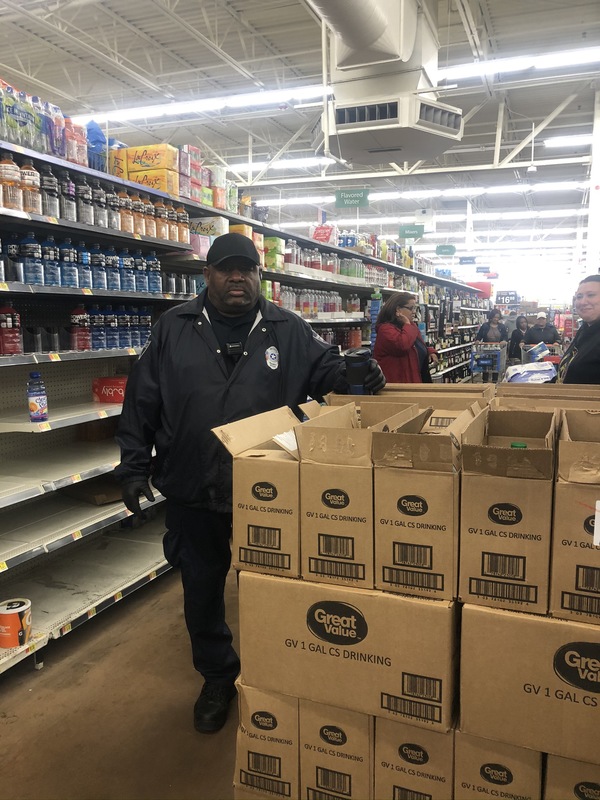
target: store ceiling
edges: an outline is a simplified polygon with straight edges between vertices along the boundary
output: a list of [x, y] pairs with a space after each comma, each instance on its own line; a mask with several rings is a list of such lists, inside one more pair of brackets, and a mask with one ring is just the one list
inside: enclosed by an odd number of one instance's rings
[[[318, 85], [322, 79], [321, 27], [318, 17], [305, 0], [75, 0], [5, 0], [0, 7], [0, 77], [60, 105], [66, 113], [77, 114], [290, 87]], [[462, 109], [466, 119], [464, 135], [441, 156], [419, 164], [390, 165], [317, 168], [281, 172], [270, 168], [248, 191], [261, 200], [331, 196], [334, 189], [369, 186], [375, 192], [511, 187], [510, 191], [471, 196], [404, 198], [376, 201], [360, 214], [362, 226], [372, 217], [377, 233], [397, 233], [398, 223], [381, 221], [387, 218], [412, 220], [417, 209], [428, 208], [435, 210], [437, 232], [431, 243], [456, 242], [463, 253], [468, 201], [473, 214], [474, 246], [496, 243], [506, 250], [505, 259], [518, 247], [531, 253], [523, 264], [549, 263], [555, 242], [571, 242], [557, 263], [572, 282], [585, 266], [588, 187], [546, 192], [538, 187], [562, 181], [589, 182], [591, 146], [548, 151], [542, 141], [553, 136], [592, 133], [598, 62], [582, 66], [506, 73], [484, 78], [448, 80], [438, 99]], [[439, 67], [533, 54], [539, 55], [600, 46], [600, 1], [590, 0], [438, 0]], [[282, 158], [313, 156], [311, 130], [322, 112], [318, 102], [297, 109], [288, 105], [188, 114], [184, 117], [108, 124], [109, 133], [131, 145], [159, 141], [196, 143], [205, 150], [208, 163], [266, 162], [283, 150]], [[316, 220], [317, 204], [270, 207], [270, 223]], [[519, 151], [512, 152], [543, 122], [544, 128]], [[349, 217], [326, 202], [329, 219]], [[522, 213], [519, 219], [484, 218], [499, 213]], [[443, 219], [448, 213], [458, 218], [454, 222]], [[489, 264], [499, 264], [490, 252]], [[498, 134], [499, 112], [504, 117]], [[533, 160], [537, 170], [527, 172]]]

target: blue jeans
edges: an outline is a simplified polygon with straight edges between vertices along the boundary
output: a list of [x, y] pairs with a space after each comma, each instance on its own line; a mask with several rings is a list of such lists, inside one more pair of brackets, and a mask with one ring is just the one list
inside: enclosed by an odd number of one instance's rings
[[164, 537], [163, 544], [166, 559], [172, 566], [180, 569], [184, 595], [184, 614], [191, 642], [194, 668], [201, 673], [207, 682], [228, 685], [233, 683], [240, 670], [240, 661], [232, 645], [232, 634], [225, 620], [224, 588], [231, 561], [230, 541], [232, 526], [232, 515], [192, 508], [167, 501], [166, 523], [167, 531]]

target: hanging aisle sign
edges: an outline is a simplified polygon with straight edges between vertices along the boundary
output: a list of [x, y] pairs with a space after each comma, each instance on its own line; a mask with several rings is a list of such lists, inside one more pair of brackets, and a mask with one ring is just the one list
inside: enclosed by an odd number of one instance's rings
[[445, 245], [443, 244], [436, 247], [436, 255], [440, 255], [451, 256], [455, 255], [456, 251], [456, 246], [447, 244]]
[[418, 239], [422, 237], [424, 233], [424, 225], [417, 224], [415, 225], [407, 225], [399, 227], [399, 238], [408, 239]]
[[517, 292], [512, 290], [508, 291], [504, 291], [496, 290], [496, 302], [501, 305], [517, 305], [519, 301]]
[[336, 197], [335, 204], [336, 208], [350, 208], [369, 207], [369, 189], [345, 189], [343, 190], [336, 190]]

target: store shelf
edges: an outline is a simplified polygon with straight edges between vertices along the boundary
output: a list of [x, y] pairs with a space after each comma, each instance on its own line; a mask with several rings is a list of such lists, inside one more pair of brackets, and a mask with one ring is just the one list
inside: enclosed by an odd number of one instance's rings
[[27, 500], [44, 494], [44, 489], [36, 476], [29, 479], [12, 475], [0, 475], [0, 508]]
[[481, 324], [476, 324], [459, 326], [455, 326], [457, 330], [479, 328]]
[[309, 281], [311, 287], [333, 289], [338, 288], [345, 289], [350, 288], [371, 293], [377, 288], [381, 289], [387, 288], [368, 284], [363, 280], [316, 270], [298, 268], [294, 270], [276, 271], [262, 270], [262, 278], [285, 283], [287, 285], [306, 286]]
[[140, 346], [135, 348], [123, 348], [107, 350], [108, 349], [84, 351], [63, 351], [44, 353], [34, 353], [11, 356], [0, 356], [0, 367], [18, 366], [28, 364], [38, 364], [54, 362], [77, 361], [81, 361], [139, 355], [142, 349]]
[[0, 651], [0, 673], [46, 645], [48, 641], [65, 635], [170, 569], [163, 556], [162, 539], [165, 528], [163, 519], [156, 519], [139, 528], [111, 531], [82, 542], [62, 553], [60, 558], [33, 565], [32, 569], [3, 581], [3, 591], [9, 596], [27, 597], [32, 603], [33, 638], [29, 644], [22, 647]]
[[473, 307], [467, 307], [461, 306], [460, 309], [462, 311], [468, 311], [477, 312], [481, 313], [486, 314], [488, 313], [490, 309], [479, 308]]
[[51, 406], [49, 413], [49, 420], [42, 422], [30, 422], [27, 411], [11, 412], [0, 415], [0, 433], [13, 433], [17, 432], [30, 433], [41, 433], [108, 417], [117, 416], [121, 413], [121, 404], [107, 404], [90, 402], [61, 406]]
[[435, 378], [443, 375], [453, 371], [463, 366], [470, 364], [470, 360], [466, 360], [458, 364], [440, 371], [435, 372], [430, 374]]
[[455, 382], [457, 383], [463, 383], [472, 382], [472, 375], [469, 375], [465, 377]]
[[103, 290], [93, 289], [36, 285], [17, 282], [0, 282], [0, 293], [19, 294], [52, 295], [59, 295], [75, 297], [96, 297], [122, 299], [133, 302], [144, 300], [174, 300], [180, 302], [191, 299], [196, 296], [191, 294], [132, 292], [124, 292], [112, 290]]
[[317, 324], [330, 325], [359, 324], [370, 323], [370, 320], [363, 316], [356, 316], [328, 318], [322, 317], [315, 318], [302, 316], [298, 311], [291, 311], [297, 316], [303, 319], [311, 325]]
[[442, 349], [435, 351], [438, 353], [445, 353], [469, 347], [471, 347], [473, 343], [469, 342], [470, 343], [466, 343]]
[[[122, 502], [118, 501], [99, 506], [62, 494], [55, 493], [39, 499], [34, 503], [26, 503], [16, 507], [6, 508], [0, 512], [0, 574], [8, 571], [43, 554], [57, 550], [107, 527], [131, 515]], [[156, 505], [165, 499], [158, 494], [153, 504], [144, 499], [139, 505], [143, 508]]]

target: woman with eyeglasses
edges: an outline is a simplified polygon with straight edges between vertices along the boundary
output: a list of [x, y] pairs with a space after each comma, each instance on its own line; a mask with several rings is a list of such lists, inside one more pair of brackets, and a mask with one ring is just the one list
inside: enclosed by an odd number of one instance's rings
[[415, 320], [418, 302], [413, 294], [406, 292], [400, 292], [392, 295], [382, 306], [376, 322], [376, 339], [373, 354], [389, 383], [431, 383], [432, 379], [429, 370], [429, 362], [437, 363], [438, 359], [435, 349], [427, 347], [422, 338]]

